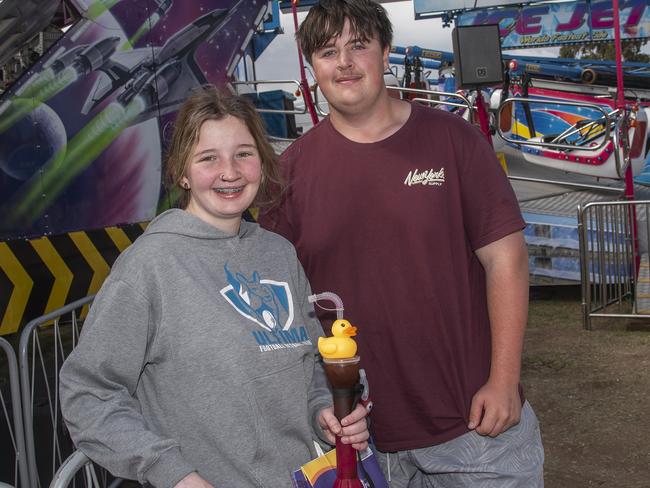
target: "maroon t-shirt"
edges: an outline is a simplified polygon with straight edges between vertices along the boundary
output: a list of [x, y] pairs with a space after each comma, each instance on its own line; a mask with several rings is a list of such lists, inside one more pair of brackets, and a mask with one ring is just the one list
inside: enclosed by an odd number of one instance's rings
[[471, 399], [489, 376], [491, 344], [484, 271], [474, 251], [524, 227], [517, 201], [492, 149], [479, 131], [455, 115], [414, 104], [406, 124], [394, 134], [380, 142], [365, 144], [347, 140], [325, 119], [287, 149], [281, 159], [289, 187], [282, 205], [260, 216], [261, 225], [286, 237], [294, 244], [314, 292], [332, 291], [343, 299], [346, 318], [358, 327], [358, 352], [368, 376], [373, 404], [372, 427], [378, 449], [386, 452], [437, 445], [466, 432]]

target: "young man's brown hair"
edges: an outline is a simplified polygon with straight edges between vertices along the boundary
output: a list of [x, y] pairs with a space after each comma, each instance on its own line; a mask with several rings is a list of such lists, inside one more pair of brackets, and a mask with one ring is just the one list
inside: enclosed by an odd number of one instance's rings
[[311, 8], [305, 19], [301, 24], [296, 35], [306, 59], [311, 63], [312, 56], [316, 50], [326, 45], [331, 38], [339, 36], [343, 30], [346, 18], [350, 23], [350, 30], [359, 40], [366, 41], [376, 37], [381, 45], [382, 49], [390, 46], [392, 42], [393, 32], [391, 23], [384, 8], [380, 5], [370, 0], [321, 0], [319, 4]]

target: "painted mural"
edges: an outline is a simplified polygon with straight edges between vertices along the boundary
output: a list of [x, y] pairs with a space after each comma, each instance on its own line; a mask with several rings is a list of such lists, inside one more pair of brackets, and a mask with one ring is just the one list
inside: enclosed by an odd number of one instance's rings
[[267, 2], [260, 0], [97, 0], [93, 2], [77, 2], [83, 18], [27, 73], [0, 99], [0, 213], [0, 240], [22, 238], [150, 220], [166, 197], [161, 188], [162, 154], [165, 143], [171, 132], [177, 107], [193, 88], [206, 83], [222, 85], [231, 77], [245, 47], [266, 10]]

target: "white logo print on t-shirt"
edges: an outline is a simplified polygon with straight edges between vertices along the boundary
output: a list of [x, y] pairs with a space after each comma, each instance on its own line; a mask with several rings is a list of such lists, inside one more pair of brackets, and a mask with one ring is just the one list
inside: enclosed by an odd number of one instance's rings
[[417, 168], [409, 172], [404, 182], [405, 185], [410, 186], [419, 184], [425, 186], [441, 186], [445, 182], [444, 167], [442, 167], [436, 171], [433, 169], [425, 170], [419, 173]]

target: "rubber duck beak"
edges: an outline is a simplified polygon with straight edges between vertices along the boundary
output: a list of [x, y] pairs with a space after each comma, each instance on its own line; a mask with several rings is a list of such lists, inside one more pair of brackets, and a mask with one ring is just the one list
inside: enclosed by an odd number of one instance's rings
[[353, 326], [352, 326], [348, 328], [344, 331], [345, 335], [352, 337], [352, 336], [356, 336], [356, 332], [357, 328]]

